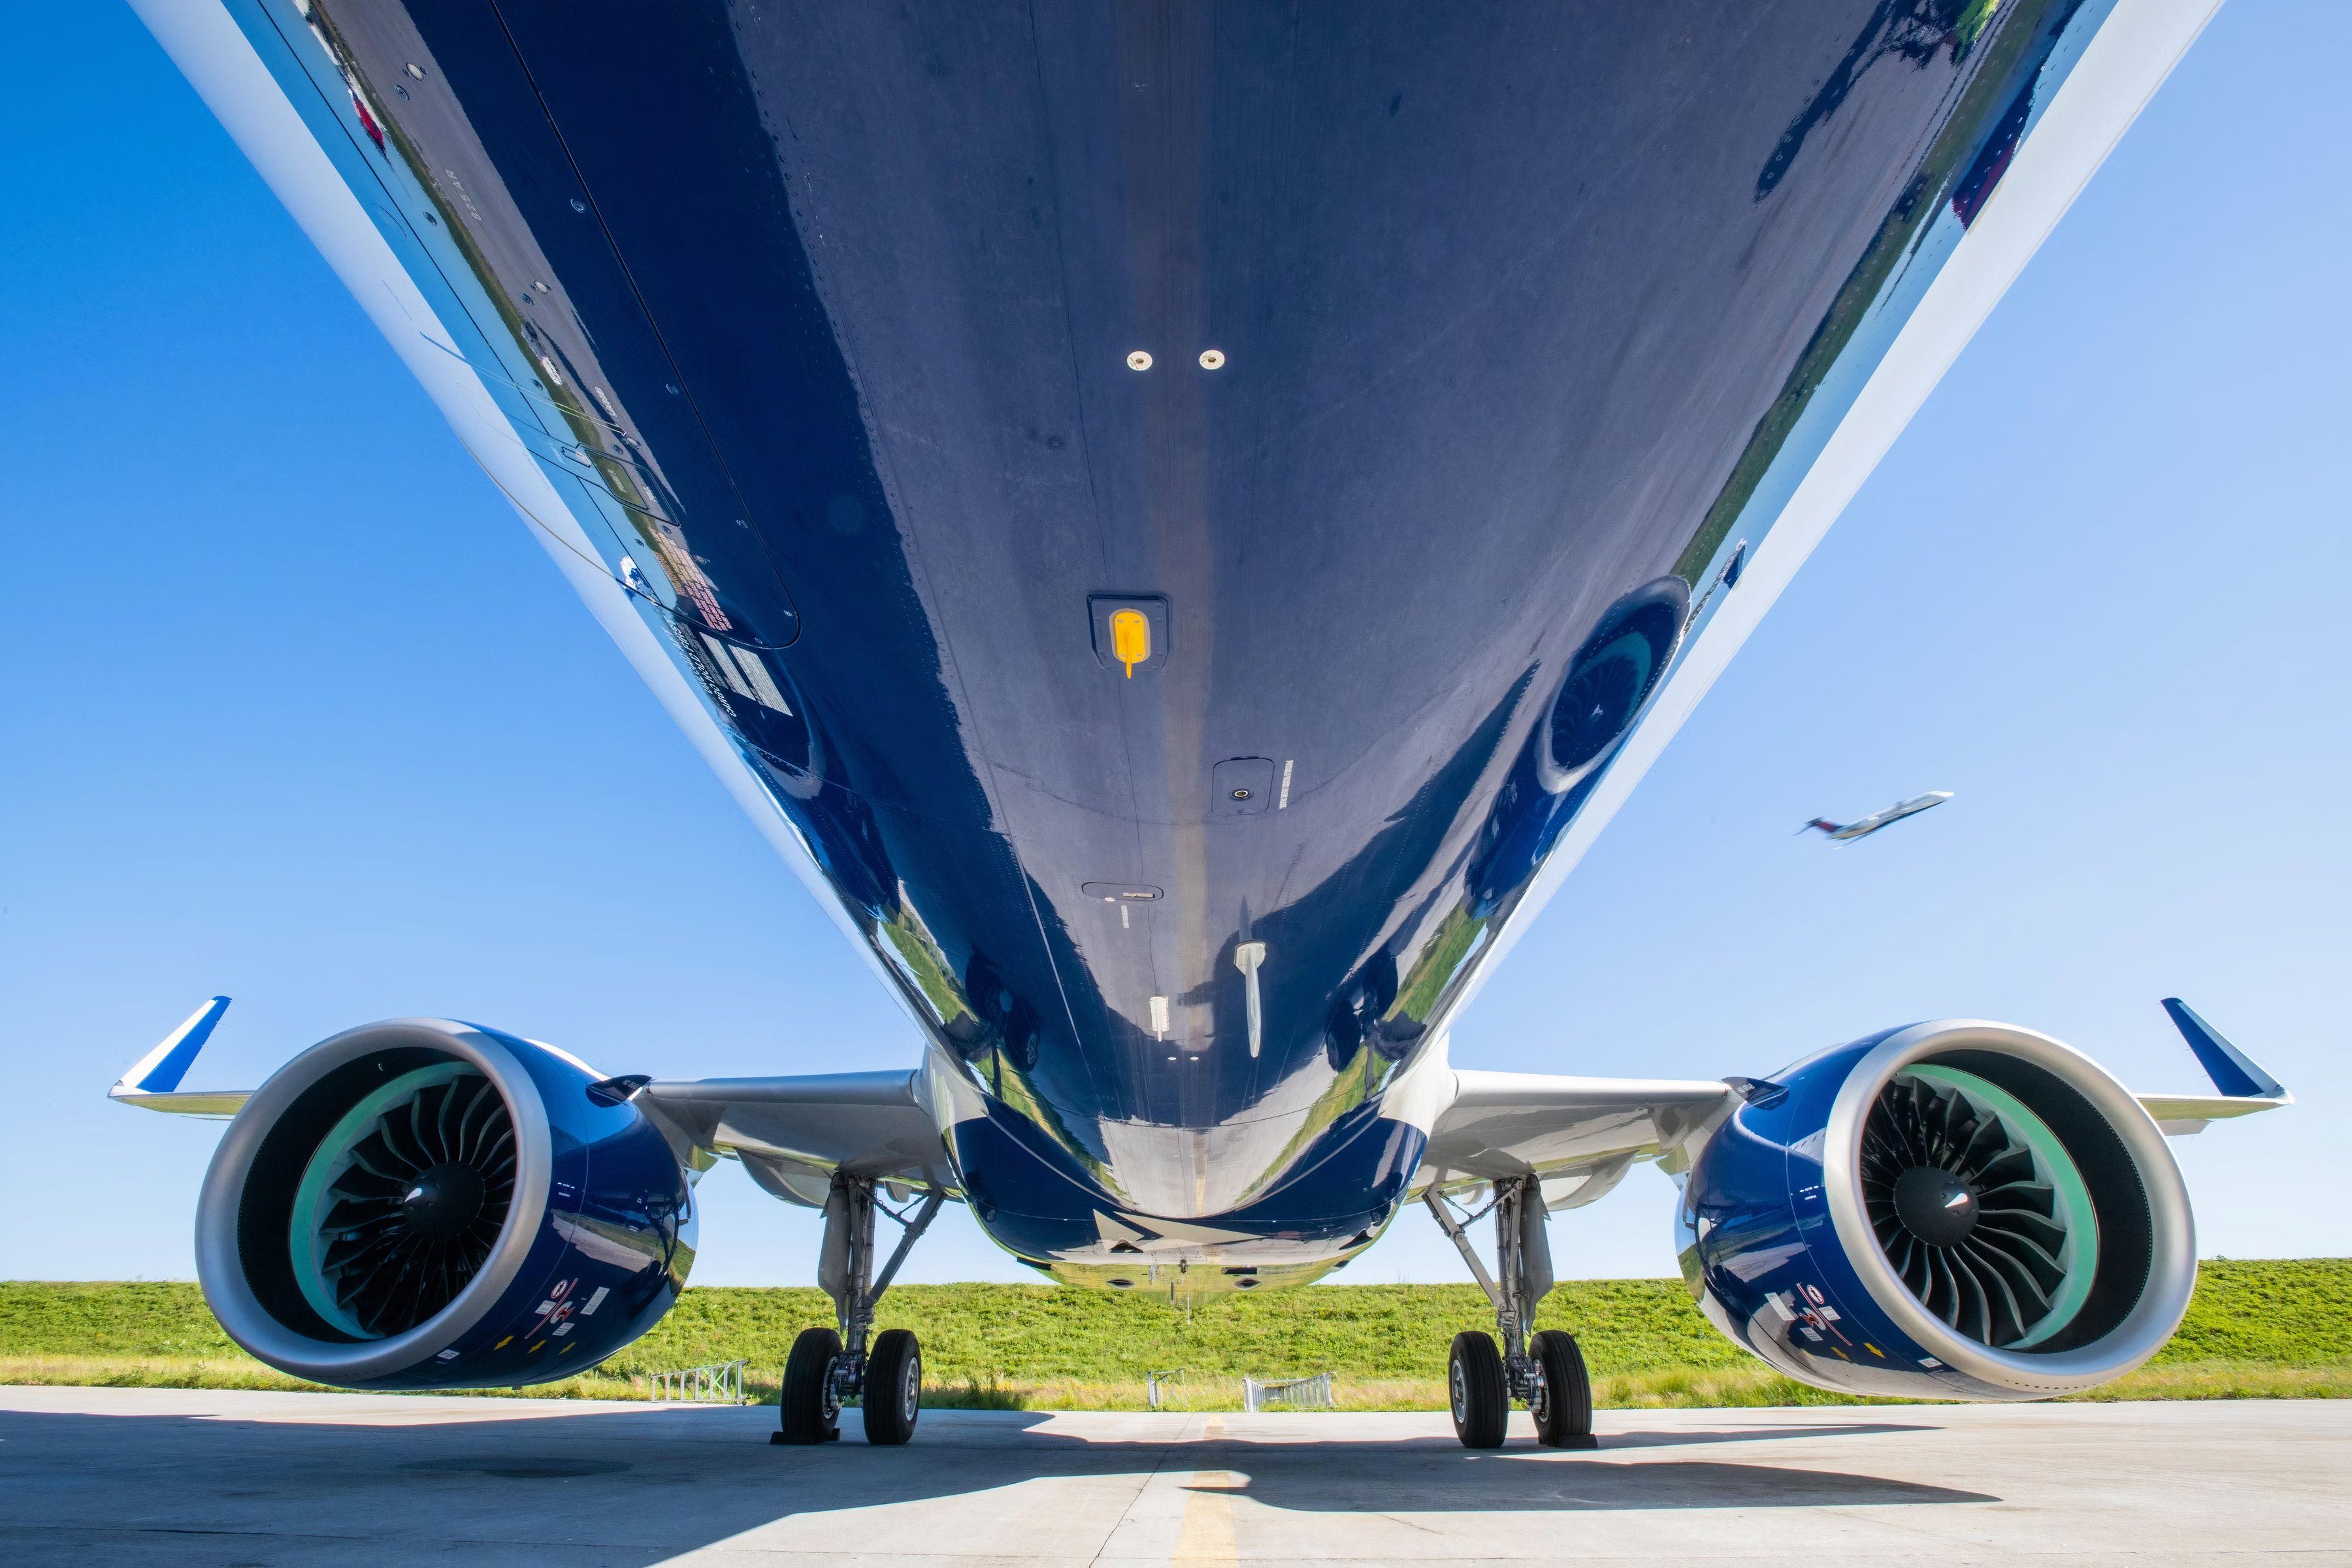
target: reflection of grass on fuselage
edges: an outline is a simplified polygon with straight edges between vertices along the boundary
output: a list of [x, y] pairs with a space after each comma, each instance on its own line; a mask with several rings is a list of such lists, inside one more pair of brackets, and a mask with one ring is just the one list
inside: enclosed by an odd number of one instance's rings
[[1405, 1018], [1416, 1025], [1426, 1025], [1447, 984], [1455, 977], [1486, 931], [1486, 920], [1471, 916], [1466, 906], [1457, 906], [1448, 915], [1413, 965], [1384, 1020]]
[[1057, 1110], [1038, 1094], [1023, 1071], [1006, 1058], [1000, 1048], [992, 1053], [992, 1060], [982, 1072], [1006, 1108], [1034, 1124], [1109, 1192], [1118, 1194], [1109, 1171], [1100, 1159], [1087, 1150], [1067, 1128]]
[[2017, 89], [2011, 74], [2040, 30], [2040, 18], [2020, 16], [2001, 28], [1925, 158], [1906, 197], [1888, 216], [1834, 300], [1777, 397], [1759, 421], [1726, 483], [1672, 572], [1695, 585], [1745, 510], [1828, 374], [1868, 318], [1895, 270], [1913, 256], [1915, 243], [1945, 206], [1973, 160], [1981, 132], [1990, 127], [1993, 105]]
[[916, 988], [942, 1028], [952, 1030], [961, 1020], [975, 1017], [934, 939], [910, 904], [902, 902], [898, 911], [880, 925], [883, 935], [899, 959], [902, 974]]
[[[1178, 1408], [1237, 1408], [1240, 1379], [1332, 1372], [1341, 1407], [1442, 1409], [1444, 1349], [1453, 1332], [1493, 1325], [1484, 1297], [1472, 1285], [1359, 1285], [1196, 1297], [1189, 1318], [1160, 1290], [1129, 1295], [1022, 1283], [894, 1287], [879, 1305], [879, 1325], [913, 1327], [922, 1337], [929, 1404], [1004, 1408], [1143, 1408], [1146, 1373], [1182, 1366], [1188, 1377]], [[2081, 1399], [2352, 1396], [2352, 1258], [2207, 1262], [2184, 1326], [2150, 1365]], [[246, 1357], [218, 1331], [194, 1283], [0, 1283], [0, 1382], [210, 1387], [304, 1387]], [[1578, 1334], [1604, 1406], [1861, 1403], [1790, 1383], [1723, 1339], [1699, 1315], [1678, 1279], [1567, 1281], [1543, 1301], [1538, 1321]], [[689, 1289], [662, 1323], [590, 1375], [530, 1392], [558, 1396], [644, 1397], [646, 1373], [743, 1358], [751, 1388], [772, 1399], [786, 1350], [800, 1329], [831, 1321], [831, 1305], [815, 1289]]]
[[[952, 1037], [961, 1033], [975, 1034], [988, 1027], [970, 1005], [936, 942], [911, 904], [902, 903], [898, 913], [879, 925], [903, 979], [913, 986], [946, 1034]], [[992, 1048], [974, 1063], [982, 1079], [1008, 1109], [1034, 1125], [1096, 1181], [1108, 1187], [1108, 1173], [1102, 1161], [1074, 1135], [1055, 1110], [1036, 1092], [1024, 1072], [999, 1048]]]
[[[1363, 1104], [1372, 1092], [1374, 1053], [1360, 1047], [1347, 1068], [1339, 1072], [1308, 1109], [1301, 1124], [1267, 1164], [1265, 1173], [1235, 1196], [1234, 1206], [1239, 1209], [1290, 1173], [1292, 1163], [1312, 1142], [1349, 1111]], [[1317, 1276], [1325, 1270], [1318, 1265]]]

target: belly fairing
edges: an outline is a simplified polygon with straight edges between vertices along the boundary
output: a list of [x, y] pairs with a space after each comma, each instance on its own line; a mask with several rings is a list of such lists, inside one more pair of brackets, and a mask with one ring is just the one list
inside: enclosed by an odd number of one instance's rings
[[[1261, 7], [447, 5], [266, 0], [242, 25], [560, 497], [579, 550], [629, 592], [820, 869], [824, 889], [918, 1019], [990, 1105], [950, 1137], [999, 1237], [1042, 1258], [1114, 1244], [1097, 1215], [1217, 1223], [1312, 1250], [1384, 1224], [1418, 1154], [1417, 1134], [1379, 1115], [1383, 1087], [1447, 1019], [1693, 632], [1720, 603], [1841, 407], [1992, 188], [2105, 5], [1915, 0], [1523, 6], [1467, 16], [1397, 4], [1279, 16]], [[1150, 658], [1109, 658], [1103, 599], [1146, 606]]]
[[[1237, 1127], [1198, 1130], [1114, 1122], [1104, 1129], [1116, 1149], [1124, 1131], [1152, 1140], [1128, 1163], [1132, 1169], [1150, 1169], [1160, 1184], [1134, 1205], [1106, 1192], [1095, 1175], [1036, 1137], [1031, 1120], [993, 1104], [986, 1116], [955, 1124], [949, 1138], [974, 1215], [995, 1241], [1036, 1267], [1069, 1266], [1084, 1282], [1105, 1283], [1152, 1266], [1218, 1268], [1245, 1279], [1264, 1268], [1269, 1282], [1333, 1267], [1371, 1243], [1394, 1216], [1426, 1141], [1423, 1131], [1361, 1105], [1324, 1128], [1303, 1131], [1289, 1119], [1268, 1119]], [[1237, 1187], [1232, 1172], [1274, 1173]], [[1255, 1146], [1286, 1135], [1294, 1147]]]

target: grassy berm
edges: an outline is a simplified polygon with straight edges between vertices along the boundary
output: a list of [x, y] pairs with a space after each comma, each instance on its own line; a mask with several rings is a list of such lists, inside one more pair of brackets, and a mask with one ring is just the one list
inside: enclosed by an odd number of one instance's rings
[[[1118, 1297], [1045, 1285], [900, 1286], [884, 1299], [881, 1324], [913, 1327], [922, 1335], [929, 1405], [1011, 1408], [1142, 1408], [1147, 1372], [1184, 1369], [1178, 1408], [1235, 1409], [1243, 1373], [1266, 1378], [1331, 1371], [1341, 1406], [1358, 1409], [1442, 1409], [1444, 1347], [1456, 1331], [1491, 1326], [1491, 1316], [1475, 1286], [1318, 1286], [1264, 1297], [1225, 1296], [1199, 1302], [1188, 1317], [1161, 1298]], [[2352, 1396], [2352, 1258], [2207, 1262], [2187, 1321], [2156, 1361], [2090, 1399]], [[192, 1283], [0, 1283], [0, 1383], [273, 1388], [307, 1388], [244, 1356], [219, 1331]], [[1540, 1325], [1572, 1329], [1584, 1347], [1604, 1406], [1859, 1404], [1782, 1379], [1722, 1338], [1697, 1312], [1677, 1280], [1566, 1282], [1543, 1302]], [[528, 1391], [555, 1396], [645, 1398], [647, 1373], [744, 1358], [752, 1393], [772, 1398], [784, 1352], [800, 1328], [831, 1321], [827, 1302], [814, 1289], [692, 1289], [652, 1332], [591, 1373]]]

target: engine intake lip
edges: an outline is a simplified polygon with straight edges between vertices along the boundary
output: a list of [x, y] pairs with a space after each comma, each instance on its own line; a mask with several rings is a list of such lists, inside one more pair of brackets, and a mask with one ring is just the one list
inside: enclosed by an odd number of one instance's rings
[[[1833, 1100], [1823, 1142], [1823, 1184], [1832, 1225], [1851, 1266], [1878, 1307], [1921, 1346], [1961, 1373], [2032, 1398], [2075, 1392], [2101, 1384], [2141, 1364], [2163, 1346], [2186, 1311], [2196, 1275], [2194, 1226], [2186, 1186], [2161, 1131], [2130, 1093], [2088, 1058], [2053, 1038], [2011, 1026], [1979, 1020], [1945, 1020], [1914, 1025], [1888, 1037], [1857, 1061]], [[2116, 1325], [2086, 1345], [2050, 1352], [1998, 1350], [1955, 1331], [1913, 1294], [1881, 1247], [1864, 1200], [1861, 1145], [1865, 1121], [1883, 1088], [1904, 1068], [1956, 1051], [1982, 1051], [2014, 1058], [2043, 1069], [2079, 1095], [2106, 1121], [2131, 1162], [2147, 1200], [2150, 1230], [2147, 1278], [2138, 1298]]]
[[[546, 1212], [553, 1160], [544, 1102], [530, 1073], [506, 1044], [466, 1024], [445, 1019], [408, 1018], [364, 1026], [331, 1037], [293, 1058], [265, 1082], [231, 1122], [208, 1168], [199, 1200], [195, 1240], [199, 1277], [208, 1305], [229, 1336], [256, 1357], [291, 1374], [346, 1385], [394, 1375], [432, 1358], [464, 1334], [512, 1285], [539, 1233], [534, 1217]], [[419, 1048], [472, 1064], [505, 1099], [518, 1141], [514, 1194], [502, 1233], [480, 1269], [442, 1311], [412, 1330], [383, 1339], [341, 1342], [318, 1338], [286, 1325], [266, 1307], [247, 1277], [240, 1234], [247, 1185], [256, 1157], [285, 1112], [330, 1073], [383, 1051]]]

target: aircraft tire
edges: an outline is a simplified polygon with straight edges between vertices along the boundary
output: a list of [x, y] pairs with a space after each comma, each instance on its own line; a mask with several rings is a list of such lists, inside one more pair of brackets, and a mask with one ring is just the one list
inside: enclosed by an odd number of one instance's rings
[[891, 1329], [878, 1335], [867, 1358], [862, 1407], [866, 1439], [870, 1446], [898, 1446], [906, 1444], [913, 1435], [919, 1412], [921, 1365], [918, 1338], [909, 1329]]
[[1575, 1338], [1562, 1330], [1544, 1330], [1534, 1336], [1529, 1350], [1542, 1374], [1541, 1390], [1532, 1407], [1539, 1443], [1553, 1447], [1591, 1448], [1598, 1447], [1591, 1431], [1591, 1391], [1586, 1364]]
[[770, 1441], [788, 1445], [815, 1445], [838, 1438], [840, 1406], [833, 1386], [835, 1370], [843, 1349], [838, 1334], [830, 1328], [811, 1328], [801, 1331], [788, 1354], [779, 1400], [779, 1429]]
[[1489, 1449], [1503, 1447], [1509, 1412], [1508, 1388], [1500, 1354], [1491, 1335], [1471, 1330], [1456, 1335], [1450, 1350], [1448, 1375], [1450, 1404], [1457, 1437], [1466, 1448]]

